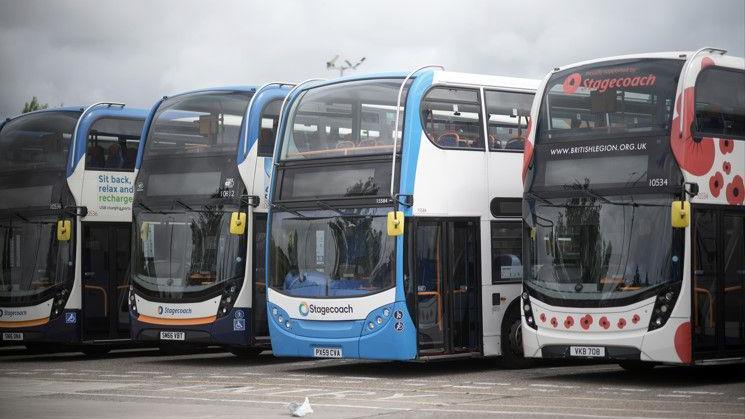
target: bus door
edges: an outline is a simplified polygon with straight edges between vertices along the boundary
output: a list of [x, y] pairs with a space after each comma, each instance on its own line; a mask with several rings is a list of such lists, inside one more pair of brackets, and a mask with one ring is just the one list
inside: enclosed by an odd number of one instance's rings
[[129, 324], [127, 300], [129, 281], [130, 239], [130, 223], [114, 223], [90, 222], [83, 224], [83, 249], [82, 258], [83, 278], [82, 282], [83, 290], [82, 310], [83, 340], [100, 340], [126, 338], [129, 334]]
[[432, 355], [458, 353], [479, 351], [481, 335], [480, 298], [479, 223], [478, 219], [452, 221], [419, 219], [414, 221], [413, 234], [413, 248], [414, 290], [416, 297], [416, 320], [420, 355]]
[[253, 327], [252, 332], [254, 340], [265, 340], [268, 342], [268, 326], [266, 292], [265, 272], [266, 250], [266, 229], [267, 217], [265, 213], [258, 213], [254, 212], [253, 241], [253, 261], [252, 265], [253, 273], [253, 291], [252, 295]]
[[745, 216], [743, 212], [725, 208], [704, 207], [695, 209], [693, 226], [692, 271], [692, 314], [694, 349], [694, 359], [718, 358], [726, 355], [736, 356], [745, 356]]

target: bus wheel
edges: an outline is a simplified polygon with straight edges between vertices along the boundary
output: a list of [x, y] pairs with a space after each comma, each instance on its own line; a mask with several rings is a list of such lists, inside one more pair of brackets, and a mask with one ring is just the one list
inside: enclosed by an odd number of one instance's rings
[[634, 360], [627, 360], [623, 361], [619, 361], [618, 364], [621, 368], [627, 371], [636, 372], [644, 372], [652, 370], [656, 365], [654, 362], [649, 362]]
[[253, 359], [258, 357], [258, 355], [264, 350], [257, 348], [233, 347], [227, 349], [234, 355], [240, 358], [245, 359]]
[[110, 352], [111, 348], [107, 346], [88, 346], [81, 349], [84, 354], [89, 357], [102, 357], [106, 355]]
[[514, 306], [507, 315], [502, 325], [501, 344], [502, 355], [499, 364], [502, 368], [511, 369], [521, 369], [531, 367], [532, 361], [524, 357], [521, 328], [521, 318], [518, 306]]

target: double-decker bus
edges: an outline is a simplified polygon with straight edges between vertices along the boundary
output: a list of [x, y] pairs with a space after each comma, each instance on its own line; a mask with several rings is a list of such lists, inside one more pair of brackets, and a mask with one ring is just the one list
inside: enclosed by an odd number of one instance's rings
[[266, 316], [264, 276], [264, 260], [268, 178], [281, 105], [289, 89], [287, 84], [272, 83], [259, 87], [218, 88], [184, 93], [164, 99], [155, 104], [146, 123], [137, 168], [133, 213], [134, 231], [130, 304], [132, 338], [140, 341], [159, 342], [171, 350], [198, 345], [221, 345], [237, 355], [252, 356], [269, 347]]
[[382, 74], [309, 83], [296, 87], [283, 110], [272, 178], [267, 270], [269, 325], [274, 355], [395, 360], [432, 359], [456, 356], [503, 356], [515, 365], [521, 362], [519, 295], [521, 291], [521, 168], [523, 143], [530, 121], [530, 109], [538, 80], [457, 73], [427, 67], [408, 74]]
[[705, 48], [698, 51], [646, 54], [606, 58], [553, 69], [539, 89], [532, 113], [537, 122], [526, 144], [524, 172], [524, 255], [523, 332], [525, 356], [548, 358], [593, 357], [615, 360], [626, 369], [654, 367], [655, 363], [700, 364], [745, 360], [745, 215], [743, 178], [745, 174], [745, 59], [728, 56], [723, 50]]
[[58, 349], [64, 346], [74, 346], [91, 355], [107, 353], [112, 343], [129, 340], [128, 294], [133, 170], [146, 111], [128, 108], [119, 103], [98, 103], [86, 108], [61, 108], [28, 113], [5, 121], [0, 130], [0, 276], [0, 328], [3, 340], [24, 344], [30, 349]]

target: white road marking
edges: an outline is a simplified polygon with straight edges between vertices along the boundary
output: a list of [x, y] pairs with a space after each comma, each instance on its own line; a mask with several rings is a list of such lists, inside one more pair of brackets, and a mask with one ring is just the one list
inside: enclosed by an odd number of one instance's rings
[[646, 392], [649, 390], [645, 389], [634, 388], [618, 387], [600, 387], [601, 390], [610, 390], [612, 391], [617, 390], [631, 392]]
[[163, 372], [153, 371], [131, 371], [128, 373], [133, 374], [148, 374], [159, 375], [163, 374]]
[[98, 376], [100, 377], [119, 378], [136, 378], [136, 376], [128, 374], [102, 374]]
[[680, 398], [688, 398], [692, 397], [690, 395], [674, 394], [658, 394], [657, 397], [661, 397]]
[[479, 385], [485, 385], [492, 386], [496, 385], [501, 386], [507, 386], [511, 385], [510, 383], [498, 382], [472, 382], [472, 384]]
[[722, 395], [725, 393], [719, 392], [700, 391], [684, 390], [673, 390], [673, 393], [681, 394], [702, 395]]
[[539, 383], [535, 384], [529, 384], [530, 387], [538, 387], [551, 388], [570, 389], [579, 388], [579, 386], [566, 385], [552, 384]]

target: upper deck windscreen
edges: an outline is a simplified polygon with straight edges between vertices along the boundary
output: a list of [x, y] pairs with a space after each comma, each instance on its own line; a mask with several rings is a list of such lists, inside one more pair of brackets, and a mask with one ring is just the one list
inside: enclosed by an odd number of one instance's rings
[[674, 97], [683, 60], [663, 59], [633, 59], [608, 61], [560, 71], [551, 76], [546, 86], [540, 112], [536, 143], [549, 143], [606, 138], [614, 136], [641, 135], [669, 132], [674, 104]]
[[159, 107], [149, 131], [144, 158], [161, 155], [186, 154], [190, 155], [211, 154], [231, 154], [236, 152], [245, 113], [252, 94], [247, 92], [219, 92], [209, 93], [202, 92], [174, 97], [167, 100]]
[[25, 170], [56, 170], [63, 171], [67, 163], [69, 147], [80, 112], [64, 111], [50, 111], [21, 116], [8, 122], [0, 132], [0, 172], [9, 172]]
[[[394, 135], [400, 139], [400, 126], [398, 131], [395, 126], [397, 96], [402, 79], [377, 79], [342, 83], [310, 89], [304, 92], [294, 101], [283, 140], [281, 158], [287, 160], [380, 154], [390, 154], [393, 149]], [[400, 117], [403, 118], [403, 106]], [[405, 98], [405, 94], [402, 99], [402, 106]]]

